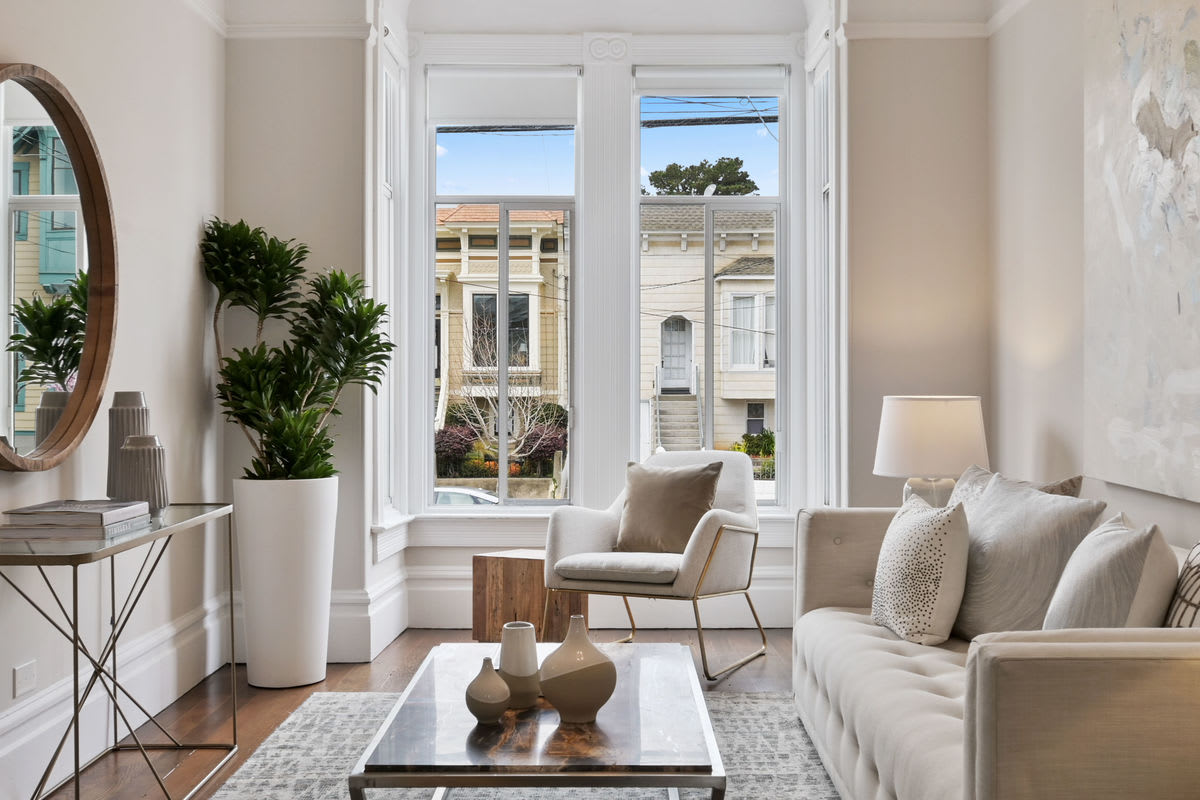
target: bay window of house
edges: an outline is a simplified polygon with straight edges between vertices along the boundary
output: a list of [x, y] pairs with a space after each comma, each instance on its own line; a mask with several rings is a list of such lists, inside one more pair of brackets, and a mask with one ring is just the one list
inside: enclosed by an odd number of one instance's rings
[[641, 418], [649, 424], [641, 433], [643, 456], [656, 450], [735, 449], [746, 451], [754, 462], [756, 494], [761, 503], [777, 503], [775, 417], [780, 384], [777, 365], [777, 298], [782, 296], [780, 261], [784, 256], [779, 223], [782, 216], [781, 165], [781, 99], [786, 96], [784, 70], [771, 67], [733, 72], [638, 69], [636, 79], [639, 94], [641, 199], [639, 241], [640, 262]]
[[473, 511], [507, 505], [569, 501], [569, 463], [572, 231], [574, 200], [574, 129], [579, 71], [571, 69], [486, 69], [429, 67], [427, 78], [431, 154], [436, 167], [431, 244], [439, 350], [435, 394], [432, 504], [447, 505], [440, 497], [456, 486], [480, 490], [497, 501], [472, 504]]

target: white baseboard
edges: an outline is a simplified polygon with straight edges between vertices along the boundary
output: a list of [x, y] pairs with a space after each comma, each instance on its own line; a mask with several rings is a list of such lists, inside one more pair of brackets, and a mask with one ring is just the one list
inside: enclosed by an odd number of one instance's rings
[[368, 662], [408, 627], [408, 603], [405, 571], [400, 570], [364, 590], [334, 591], [331, 598], [328, 662], [333, 663], [353, 663]]
[[[407, 584], [409, 626], [419, 628], [471, 628], [472, 592], [470, 567], [427, 566], [409, 568]], [[792, 626], [792, 570], [790, 566], [757, 566], [755, 571], [750, 593], [764, 627], [788, 627]], [[691, 604], [684, 601], [632, 599], [631, 603], [638, 628], [691, 628], [695, 626]], [[701, 601], [701, 614], [705, 628], [746, 628], [754, 624], [744, 600], [738, 596]], [[595, 596], [589, 599], [589, 625], [594, 628], [627, 628], [629, 624], [620, 598]]]
[[[118, 651], [118, 679], [149, 712], [155, 715], [228, 661], [227, 599], [223, 596], [208, 599], [205, 604], [135, 639], [121, 642]], [[69, 675], [0, 713], [0, 798], [29, 798], [71, 717], [73, 698], [73, 680]], [[89, 697], [81, 716], [81, 758], [85, 763], [111, 743], [113, 723], [107, 694], [98, 683]], [[50, 779], [51, 786], [71, 774], [73, 764], [73, 748], [69, 740]], [[129, 702], [121, 704], [134, 728], [147, 719]], [[81, 675], [82, 689], [92, 671], [84, 660]], [[122, 737], [127, 730], [121, 725]]]

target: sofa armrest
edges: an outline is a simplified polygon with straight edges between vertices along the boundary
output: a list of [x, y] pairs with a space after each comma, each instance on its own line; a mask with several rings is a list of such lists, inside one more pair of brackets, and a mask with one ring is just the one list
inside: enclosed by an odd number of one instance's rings
[[620, 519], [620, 515], [610, 510], [598, 510], [575, 506], [560, 506], [551, 513], [548, 524], [545, 557], [545, 575], [546, 585], [552, 587], [561, 582], [554, 571], [554, 566], [560, 559], [579, 553], [612, 551], [616, 545]]
[[806, 508], [799, 512], [797, 523], [797, 541], [795, 551], [795, 617], [799, 616], [815, 608], [826, 607], [867, 607], [871, 605], [876, 564], [884, 535], [896, 509], [868, 508]]
[[977, 800], [1003, 800], [1054, 797], [1119, 798], [1144, 797], [1194, 797], [1200, 782], [1200, 761], [1194, 757], [1195, 743], [1200, 740], [1200, 629], [1075, 629], [991, 634], [975, 638], [968, 654], [964, 711], [965, 796]]

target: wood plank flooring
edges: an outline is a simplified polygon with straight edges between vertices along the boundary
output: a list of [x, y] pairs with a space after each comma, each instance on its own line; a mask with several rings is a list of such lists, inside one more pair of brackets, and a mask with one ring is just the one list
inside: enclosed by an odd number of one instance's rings
[[[248, 686], [244, 667], [237, 668], [239, 753], [195, 796], [195, 800], [209, 799], [279, 724], [313, 692], [401, 692], [431, 648], [442, 642], [471, 642], [470, 630], [428, 630], [412, 629], [399, 636], [370, 664], [330, 664], [324, 682], [292, 689], [260, 689]], [[200, 683], [156, 717], [162, 725], [186, 742], [229, 741], [231, 712], [229, 695], [231, 672], [227, 665]], [[791, 692], [791, 630], [785, 629], [768, 630], [768, 654], [715, 682], [699, 680], [707, 692]], [[83, 798], [159, 798], [163, 795], [138, 751], [108, 755], [86, 770], [82, 784]], [[224, 752], [223, 751], [161, 752], [152, 756], [173, 797], [181, 797], [219, 762]], [[705, 630], [711, 663], [717, 668], [758, 647], [758, 634], [752, 630]], [[638, 630], [638, 642], [683, 642], [691, 645], [698, 676], [701, 664], [694, 630]], [[619, 639], [624, 631], [593, 631], [595, 641]], [[75, 797], [69, 784], [50, 796], [59, 800]], [[139, 735], [151, 740], [157, 731], [149, 722], [139, 730]]]

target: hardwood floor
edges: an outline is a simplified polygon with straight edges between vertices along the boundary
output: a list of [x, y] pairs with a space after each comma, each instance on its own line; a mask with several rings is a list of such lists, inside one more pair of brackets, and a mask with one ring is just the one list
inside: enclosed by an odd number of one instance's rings
[[[401, 692], [431, 648], [442, 642], [472, 642], [470, 630], [413, 630], [404, 632], [369, 664], [329, 664], [326, 681], [293, 689], [258, 689], [247, 685], [244, 666], [237, 669], [239, 753], [195, 796], [196, 800], [209, 799], [280, 723], [313, 692]], [[230, 736], [230, 669], [225, 666], [196, 686], [156, 717], [168, 730], [187, 741], [228, 741]], [[710, 692], [791, 692], [791, 631], [787, 629], [769, 629], [767, 657], [759, 658], [714, 683], [701, 678], [700, 685]], [[137, 751], [107, 755], [85, 771], [81, 794], [86, 798], [162, 798], [162, 793]], [[224, 753], [210, 750], [178, 753], [159, 752], [152, 756], [173, 797], [181, 797], [217, 764]], [[710, 658], [716, 668], [757, 647], [758, 638], [756, 630], [708, 630], [706, 636]], [[638, 641], [690, 643], [699, 676], [700, 662], [695, 630], [638, 630]], [[592, 632], [597, 642], [619, 638], [624, 632], [601, 630]], [[69, 785], [50, 796], [57, 800], [75, 796]], [[152, 740], [155, 729], [149, 722], [139, 730], [139, 735]]]

